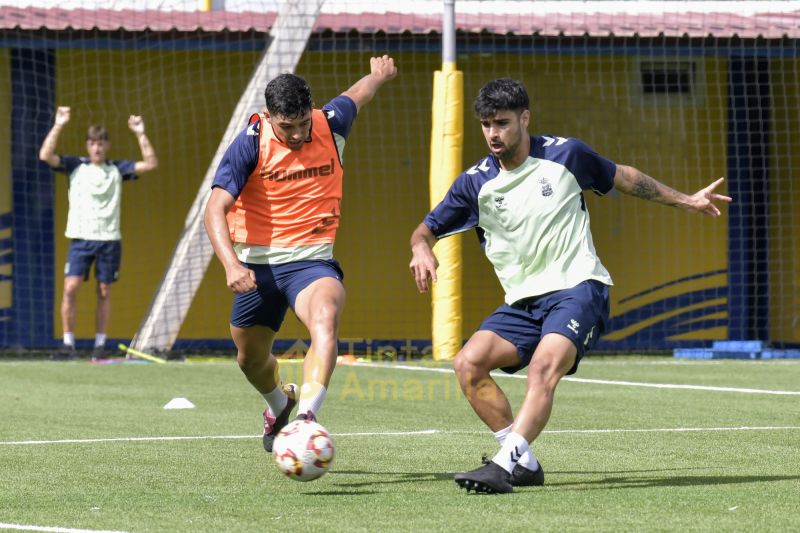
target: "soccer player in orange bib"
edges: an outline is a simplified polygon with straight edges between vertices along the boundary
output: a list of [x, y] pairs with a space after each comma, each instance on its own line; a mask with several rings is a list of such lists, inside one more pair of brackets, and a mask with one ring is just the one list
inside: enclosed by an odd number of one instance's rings
[[[263, 446], [270, 453], [275, 436], [286, 423], [298, 399], [298, 418], [314, 419], [324, 400], [337, 357], [339, 319], [345, 300], [342, 271], [332, 252], [339, 223], [343, 173], [342, 154], [350, 129], [359, 109], [368, 103], [383, 84], [398, 74], [393, 59], [387, 56], [370, 58], [370, 73], [318, 110], [313, 108], [312, 92], [304, 79], [292, 74], [281, 74], [268, 83], [265, 91], [266, 112], [252, 116], [247, 127], [232, 142], [219, 165], [205, 212], [205, 227], [216, 254], [225, 269], [227, 286], [235, 293], [229, 329], [237, 349], [237, 361], [246, 378], [265, 399]], [[273, 341], [290, 306], [311, 336], [311, 346], [303, 364], [303, 386], [298, 392], [294, 383], [281, 386], [276, 358], [271, 353]]]

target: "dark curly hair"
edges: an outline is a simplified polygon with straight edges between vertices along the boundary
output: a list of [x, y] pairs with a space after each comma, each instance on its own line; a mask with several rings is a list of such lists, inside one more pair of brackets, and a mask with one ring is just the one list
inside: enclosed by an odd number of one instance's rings
[[271, 80], [267, 85], [265, 91], [266, 106], [270, 115], [281, 115], [291, 119], [304, 114], [313, 108], [313, 101], [310, 88], [303, 78], [290, 73], [283, 73]]
[[529, 97], [523, 84], [519, 81], [508, 78], [501, 78], [491, 81], [482, 87], [474, 104], [474, 109], [477, 116], [481, 119], [495, 115], [498, 111], [507, 110], [521, 112], [529, 109]]

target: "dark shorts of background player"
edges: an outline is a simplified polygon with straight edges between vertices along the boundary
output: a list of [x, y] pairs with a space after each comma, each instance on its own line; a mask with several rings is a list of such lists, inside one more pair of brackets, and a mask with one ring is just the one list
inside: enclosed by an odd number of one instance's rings
[[257, 325], [270, 327], [273, 331], [278, 331], [284, 319], [288, 306], [294, 310], [296, 298], [300, 292], [313, 282], [321, 278], [330, 277], [342, 281], [344, 276], [339, 263], [335, 260], [305, 260], [273, 265], [241, 263], [255, 272], [257, 289], [249, 292], [235, 295], [230, 322], [234, 327], [245, 328]]
[[109, 284], [118, 280], [122, 249], [120, 240], [105, 241], [73, 239], [70, 245], [64, 271], [65, 277], [70, 276], [82, 277], [84, 281], [88, 280], [92, 265], [94, 262], [95, 277], [99, 282]]
[[609, 314], [609, 295], [608, 286], [596, 280], [588, 280], [570, 288], [518, 301], [511, 305], [504, 304], [495, 310], [493, 314], [486, 318], [478, 329], [491, 331], [515, 345], [521, 361], [519, 365], [501, 369], [508, 373], [514, 373], [529, 365], [534, 352], [542, 337], [549, 333], [558, 333], [570, 339], [577, 347], [577, 356], [574, 364], [567, 374], [574, 374], [585, 352], [593, 347], [605, 329]]

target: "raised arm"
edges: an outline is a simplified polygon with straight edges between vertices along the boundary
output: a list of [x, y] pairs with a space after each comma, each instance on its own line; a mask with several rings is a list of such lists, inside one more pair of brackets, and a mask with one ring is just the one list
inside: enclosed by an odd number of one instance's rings
[[618, 165], [614, 179], [614, 187], [618, 190], [629, 195], [667, 205], [681, 208], [687, 211], [705, 214], [716, 217], [720, 215], [720, 211], [715, 202], [731, 202], [733, 198], [713, 192], [724, 180], [724, 176], [718, 179], [710, 185], [691, 195], [677, 191], [663, 184], [633, 167], [624, 165]]
[[158, 161], [153, 147], [145, 134], [145, 127], [144, 122], [141, 116], [131, 115], [128, 121], [128, 126], [135, 135], [137, 139], [141, 152], [143, 160], [135, 163], [134, 170], [136, 174], [139, 174], [153, 170], [158, 167]]
[[53, 126], [46, 137], [40, 149], [39, 156], [40, 160], [45, 162], [52, 167], [58, 167], [61, 163], [60, 158], [55, 152], [56, 145], [61, 131], [69, 121], [70, 117], [70, 107], [62, 106], [57, 108], [56, 112], [55, 121]]
[[394, 59], [386, 55], [379, 57], [372, 57], [370, 60], [370, 66], [371, 72], [358, 81], [342, 94], [351, 98], [354, 102], [359, 110], [365, 105], [372, 100], [378, 89], [386, 82], [394, 78], [397, 74], [397, 69], [394, 64]]
[[435, 237], [429, 228], [423, 222], [413, 232], [410, 240], [410, 244], [412, 252], [412, 259], [409, 265], [419, 291], [421, 293], [429, 291], [429, 284], [428, 280], [437, 281], [436, 269], [438, 268], [438, 261], [432, 249], [436, 241]]

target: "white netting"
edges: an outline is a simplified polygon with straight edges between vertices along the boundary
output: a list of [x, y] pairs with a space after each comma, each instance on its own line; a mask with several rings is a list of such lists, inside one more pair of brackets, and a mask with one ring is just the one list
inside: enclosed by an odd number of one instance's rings
[[[296, 72], [308, 79], [320, 106], [367, 73], [369, 56], [390, 53], [401, 71], [360, 114], [347, 144], [343, 219], [335, 252], [344, 268], [348, 299], [341, 326], [342, 351], [422, 351], [430, 340], [429, 299], [417, 295], [407, 271], [409, 234], [426, 213], [433, 71], [441, 68], [441, 2], [331, 2], [324, 5], [305, 45], [283, 50], [271, 65], [260, 62], [271, 41], [279, 4], [271, 1], [225, 2], [223, 11], [198, 15], [196, 2], [72, 2], [59, 4], [27, 2], [1, 7], [0, 96], [0, 170], [0, 346], [45, 347], [61, 338], [59, 309], [65, 254], [66, 178], [52, 175], [36, 155], [58, 104], [72, 106], [72, 120], [59, 140], [57, 153], [83, 155], [85, 126], [100, 121], [111, 130], [114, 158], [138, 159], [138, 145], [126, 125], [128, 114], [141, 114], [160, 161], [159, 169], [123, 187], [123, 257], [120, 281], [114, 285], [109, 338], [126, 342], [149, 327], [156, 339], [142, 348], [230, 347], [227, 322], [231, 298], [219, 265], [194, 248], [178, 245], [196, 220], [198, 197], [233, 129], [240, 128], [237, 105], [261, 105], [264, 79], [297, 61]], [[465, 79], [465, 169], [487, 152], [470, 104], [481, 85], [494, 77], [510, 76], [524, 81], [532, 98], [532, 132], [578, 137], [614, 161], [634, 165], [677, 189], [693, 192], [723, 174], [731, 179], [727, 189], [737, 200], [723, 219], [714, 221], [613, 194], [606, 198], [587, 198], [596, 246], [617, 284], [612, 293], [612, 324], [601, 348], [651, 350], [731, 338], [753, 338], [780, 344], [800, 343], [797, 231], [800, 197], [791, 169], [799, 167], [793, 141], [800, 133], [798, 28], [789, 3], [731, 2], [456, 2], [457, 65]], [[464, 240], [464, 338], [502, 299], [500, 288], [474, 238]], [[87, 342], [94, 336], [94, 280], [79, 293], [77, 336]], [[290, 316], [279, 336], [285, 350], [307, 334]], [[184, 281], [168, 291], [177, 274]]]

